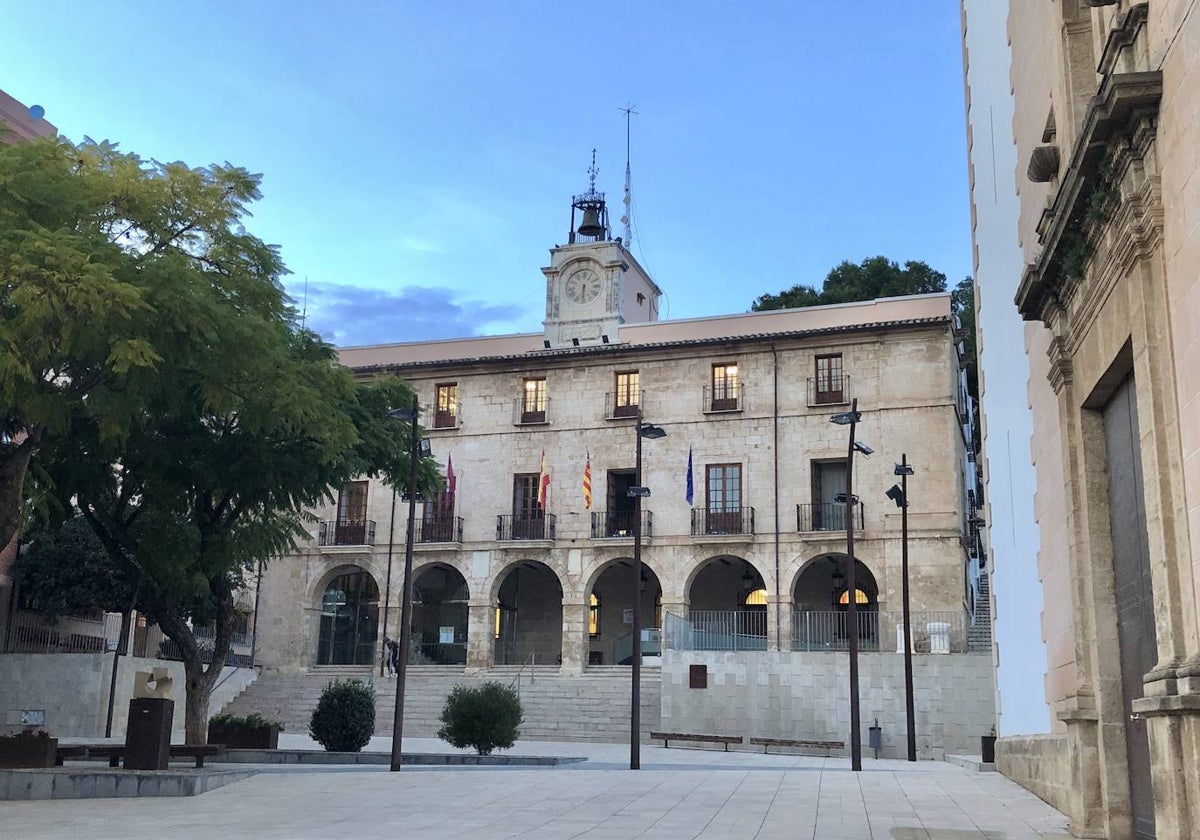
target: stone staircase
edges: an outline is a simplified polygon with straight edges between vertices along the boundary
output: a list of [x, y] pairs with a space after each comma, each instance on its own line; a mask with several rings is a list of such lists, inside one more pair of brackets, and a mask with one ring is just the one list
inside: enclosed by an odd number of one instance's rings
[[992, 646], [992, 624], [990, 582], [990, 575], [985, 572], [980, 574], [979, 585], [979, 596], [976, 603], [975, 621], [968, 628], [968, 650], [975, 651], [990, 651]]
[[[491, 679], [518, 688], [524, 711], [521, 739], [620, 742], [628, 739], [631, 681], [627, 666], [593, 666], [580, 675], [563, 675], [557, 666], [518, 667], [500, 665], [487, 672], [466, 674], [460, 666], [410, 666], [406, 673], [405, 736], [435, 737], [446, 695], [457, 683], [478, 684]], [[359, 678], [373, 682], [376, 693], [376, 735], [391, 735], [395, 701], [395, 677], [379, 677], [377, 668], [347, 666], [321, 666], [299, 675], [263, 674], [221, 711], [242, 716], [254, 712], [283, 722], [288, 732], [304, 734], [323, 687], [333, 679]], [[643, 667], [641, 685], [641, 727], [644, 733], [658, 728], [660, 720], [661, 676], [659, 668]]]

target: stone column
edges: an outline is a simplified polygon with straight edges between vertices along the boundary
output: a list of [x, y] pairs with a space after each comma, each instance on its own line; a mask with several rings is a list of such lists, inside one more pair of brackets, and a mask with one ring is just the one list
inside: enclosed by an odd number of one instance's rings
[[468, 603], [468, 623], [466, 665], [468, 671], [488, 670], [493, 666], [495, 645], [494, 628], [495, 608], [489, 601], [473, 599]]
[[586, 599], [581, 601], [574, 597], [568, 598], [565, 594], [562, 606], [562, 659], [561, 670], [563, 674], [578, 675], [583, 671], [587, 658], [587, 632], [588, 606]]

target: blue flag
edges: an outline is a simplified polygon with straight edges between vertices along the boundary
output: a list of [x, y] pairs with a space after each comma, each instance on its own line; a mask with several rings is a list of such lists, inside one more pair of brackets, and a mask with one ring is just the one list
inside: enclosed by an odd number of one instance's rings
[[686, 477], [686, 486], [685, 499], [689, 506], [693, 505], [694, 493], [693, 462], [692, 455], [692, 450], [689, 446], [689, 452]]

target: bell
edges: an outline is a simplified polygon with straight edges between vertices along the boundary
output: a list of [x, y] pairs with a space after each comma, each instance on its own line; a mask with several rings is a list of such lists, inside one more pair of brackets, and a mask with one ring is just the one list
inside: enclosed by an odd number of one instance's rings
[[597, 208], [589, 206], [584, 209], [583, 220], [577, 231], [581, 236], [596, 237], [600, 236], [604, 233], [604, 229], [599, 222], [599, 214]]

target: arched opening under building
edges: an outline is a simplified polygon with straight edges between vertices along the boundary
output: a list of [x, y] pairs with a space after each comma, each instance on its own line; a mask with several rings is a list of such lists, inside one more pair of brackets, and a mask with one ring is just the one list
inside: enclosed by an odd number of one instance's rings
[[[632, 618], [634, 583], [633, 560], [622, 557], [607, 564], [596, 578], [589, 594], [588, 627], [588, 665], [629, 665], [632, 660]], [[643, 562], [640, 587], [640, 621], [642, 628], [642, 659], [661, 656], [661, 585], [655, 572]]]
[[360, 567], [350, 566], [339, 571], [324, 589], [321, 597], [316, 665], [369, 665], [374, 663], [378, 643], [379, 609], [379, 588], [372, 575]]
[[[793, 593], [792, 650], [808, 651], [843, 650], [848, 648], [849, 630], [847, 616], [850, 594], [845, 573], [846, 554], [826, 554], [810, 560], [797, 577]], [[858, 615], [859, 647], [866, 650], [879, 650], [880, 634], [878, 603], [878, 585], [872, 572], [862, 561], [855, 559], [855, 602]]]
[[458, 570], [446, 564], [438, 563], [422, 570], [414, 582], [412, 624], [412, 647], [410, 663], [417, 665], [466, 665], [469, 591], [465, 579]]
[[562, 646], [562, 587], [557, 575], [545, 564], [534, 561], [521, 561], [504, 572], [498, 591], [494, 614], [493, 634], [495, 642], [494, 661], [497, 665], [521, 664], [527, 662], [534, 664], [561, 664]]
[[695, 572], [688, 589], [689, 610], [684, 631], [689, 638], [676, 640], [686, 645], [685, 649], [708, 650], [765, 650], [767, 646], [767, 594], [762, 576], [752, 564], [739, 556], [725, 555], [711, 558]]

